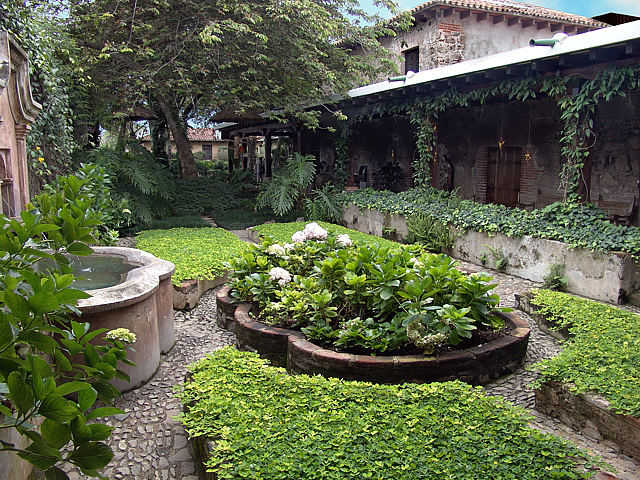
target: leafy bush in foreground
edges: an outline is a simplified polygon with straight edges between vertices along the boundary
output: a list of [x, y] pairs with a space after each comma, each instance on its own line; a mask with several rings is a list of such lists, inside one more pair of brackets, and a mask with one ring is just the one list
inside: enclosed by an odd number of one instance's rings
[[216, 442], [206, 467], [219, 479], [290, 480], [357, 480], [370, 478], [381, 480], [463, 479], [467, 480], [510, 479], [526, 480], [587, 478], [573, 462], [585, 460], [585, 454], [556, 437], [538, 432], [526, 426], [529, 418], [523, 410], [507, 404], [498, 397], [486, 397], [480, 389], [458, 382], [424, 384], [380, 385], [303, 375], [290, 376], [282, 369], [272, 367], [254, 354], [224, 347], [191, 367], [193, 377], [181, 387], [179, 397], [187, 409], [180, 419], [191, 437], [208, 436]]
[[592, 206], [569, 202], [552, 204], [544, 208], [530, 212], [521, 209], [492, 204], [482, 204], [469, 200], [461, 200], [452, 193], [431, 189], [415, 189], [399, 193], [367, 189], [342, 194], [343, 204], [353, 204], [361, 208], [372, 209], [407, 216], [423, 213], [463, 230], [469, 229], [489, 233], [501, 233], [510, 237], [520, 237], [526, 235], [534, 237], [562, 241], [570, 246], [605, 251], [618, 251], [640, 254], [640, 228], [617, 225], [607, 221], [605, 212]]
[[245, 253], [230, 262], [231, 295], [240, 300], [254, 302], [259, 308], [260, 319], [269, 324], [301, 330], [308, 338], [343, 349], [371, 352], [391, 352], [399, 348], [408, 347], [430, 353], [444, 345], [455, 346], [472, 337], [474, 331], [501, 327], [505, 322], [495, 314], [506, 309], [498, 308], [499, 296], [489, 293], [495, 286], [487, 274], [466, 275], [457, 270], [452, 259], [443, 255], [414, 255], [409, 248], [398, 246], [394, 248], [353, 243], [348, 234], [336, 235], [330, 234], [317, 224], [312, 223], [292, 236], [293, 243], [277, 244], [269, 237], [259, 246], [252, 245]]
[[564, 344], [563, 351], [556, 357], [540, 362], [534, 366], [542, 373], [536, 385], [548, 380], [554, 380], [569, 384], [573, 391], [578, 393], [596, 392], [602, 395], [610, 402], [612, 410], [640, 417], [640, 316], [612, 306], [558, 292], [543, 289], [533, 291], [532, 305], [536, 307], [536, 313], [542, 314], [560, 328], [567, 326], [572, 337]]
[[150, 230], [139, 233], [137, 237], [137, 247], [158, 257], [169, 261], [175, 264], [176, 269], [171, 281], [176, 285], [187, 279], [204, 278], [212, 279], [225, 273], [224, 263], [239, 255], [247, 248], [247, 244], [231, 233], [225, 230], [217, 228], [176, 228], [167, 230]]

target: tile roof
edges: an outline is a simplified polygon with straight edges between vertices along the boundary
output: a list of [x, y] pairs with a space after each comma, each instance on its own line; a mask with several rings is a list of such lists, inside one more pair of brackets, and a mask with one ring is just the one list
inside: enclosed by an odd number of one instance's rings
[[[189, 141], [196, 142], [211, 142], [216, 141], [215, 137], [215, 133], [216, 129], [208, 128], [188, 128], [188, 137]], [[141, 141], [151, 141], [150, 136], [145, 134], [141, 139]], [[173, 136], [170, 132], [170, 140], [173, 141]]]
[[516, 16], [536, 17], [547, 20], [554, 20], [599, 28], [608, 26], [608, 24], [583, 16], [568, 13], [543, 7], [510, 0], [431, 0], [411, 9], [409, 13], [414, 14], [438, 6], [442, 6], [463, 8], [508, 14]]

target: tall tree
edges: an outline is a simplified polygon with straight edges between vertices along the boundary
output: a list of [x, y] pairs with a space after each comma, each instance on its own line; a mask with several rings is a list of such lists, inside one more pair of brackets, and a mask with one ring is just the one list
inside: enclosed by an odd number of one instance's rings
[[[382, 24], [377, 16], [366, 15], [355, 0], [81, 0], [71, 10], [75, 36], [84, 50], [87, 67], [101, 98], [115, 106], [114, 111], [145, 106], [162, 112], [176, 143], [182, 177], [198, 175], [186, 132], [186, 122], [197, 112], [230, 109], [234, 111], [284, 109], [320, 101], [330, 92], [341, 92], [356, 84], [368, 81], [380, 72], [393, 68], [388, 53], [377, 40], [382, 34], [394, 35], [394, 28], [408, 23], [406, 15]], [[365, 55], [351, 55], [346, 45], [358, 45]], [[382, 0], [381, 5], [392, 10], [396, 7], [392, 0]]]

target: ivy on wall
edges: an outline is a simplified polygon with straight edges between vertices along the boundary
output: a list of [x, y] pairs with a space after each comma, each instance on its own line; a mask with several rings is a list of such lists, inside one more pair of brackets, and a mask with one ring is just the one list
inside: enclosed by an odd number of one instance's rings
[[[397, 100], [364, 106], [354, 110], [348, 117], [343, 132], [354, 124], [363, 120], [390, 115], [405, 114], [416, 128], [416, 143], [417, 155], [413, 162], [415, 187], [427, 187], [431, 178], [431, 164], [436, 160], [437, 120], [440, 114], [454, 108], [462, 108], [474, 105], [482, 106], [490, 99], [499, 96], [524, 103], [541, 95], [556, 99], [561, 115], [560, 145], [564, 161], [560, 175], [564, 198], [568, 198], [577, 191], [585, 160], [594, 141], [593, 120], [598, 101], [609, 101], [615, 97], [626, 97], [626, 92], [640, 87], [640, 65], [631, 65], [624, 67], [616, 67], [601, 71], [592, 79], [586, 80], [580, 85], [576, 95], [571, 87], [574, 77], [546, 77], [539, 75], [496, 82], [488, 86], [464, 92], [453, 87], [435, 96], [418, 98], [411, 101]], [[336, 164], [336, 172], [342, 172], [346, 178], [348, 135], [342, 134], [336, 148], [340, 160]]]

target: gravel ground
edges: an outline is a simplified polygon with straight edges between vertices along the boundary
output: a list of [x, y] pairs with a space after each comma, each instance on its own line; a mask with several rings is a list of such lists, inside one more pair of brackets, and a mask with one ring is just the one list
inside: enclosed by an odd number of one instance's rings
[[[172, 396], [172, 388], [184, 380], [187, 365], [224, 346], [235, 344], [235, 336], [215, 324], [215, 290], [205, 294], [197, 307], [189, 312], [174, 312], [176, 340], [174, 348], [164, 357], [154, 378], [141, 388], [122, 395], [115, 404], [126, 413], [112, 418], [111, 424], [115, 426], [110, 442], [116, 456], [103, 473], [110, 478], [134, 480], [169, 479], [198, 480], [193, 459], [187, 448], [187, 436], [182, 427], [172, 418], [180, 412], [179, 402]], [[517, 372], [497, 380], [486, 386], [488, 395], [501, 395], [511, 402], [530, 411], [532, 415], [531, 427], [556, 434], [601, 457], [616, 469], [622, 480], [640, 480], [640, 465], [620, 452], [616, 445], [589, 437], [535, 411], [533, 392], [527, 387], [536, 375], [526, 368], [540, 359], [556, 355], [560, 350], [558, 343], [539, 329], [529, 316], [522, 314], [532, 327], [528, 351], [524, 364]], [[514, 293], [529, 290], [537, 285], [532, 282], [490, 271], [499, 285], [495, 290], [501, 297], [503, 306], [514, 307]], [[69, 470], [71, 480], [84, 479], [76, 470]], [[464, 266], [474, 271], [482, 270], [478, 266], [460, 262]], [[122, 246], [134, 246], [135, 242], [125, 238]]]

